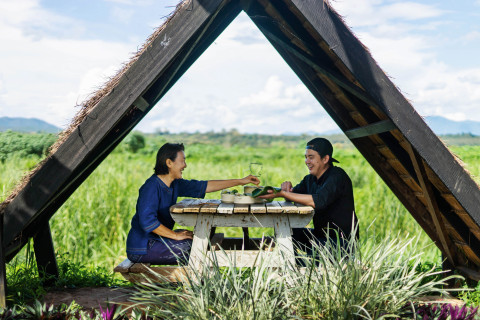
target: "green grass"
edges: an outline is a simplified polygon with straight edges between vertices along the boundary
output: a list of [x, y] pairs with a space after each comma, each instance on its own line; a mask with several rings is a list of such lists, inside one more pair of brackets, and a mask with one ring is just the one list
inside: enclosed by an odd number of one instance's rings
[[[68, 262], [92, 268], [103, 268], [108, 271], [125, 258], [125, 242], [135, 208], [139, 188], [153, 172], [156, 148], [163, 142], [161, 137], [156, 140], [151, 139], [146, 141], [146, 147], [137, 153], [128, 152], [124, 145], [119, 146], [91, 175], [74, 193], [51, 219], [50, 223], [55, 247], [60, 256], [68, 255]], [[376, 239], [384, 238], [393, 232], [401, 238], [419, 237], [418, 246], [428, 253], [418, 257], [420, 262], [440, 264], [441, 260], [440, 252], [416, 222], [361, 155], [358, 151], [343, 144], [335, 145], [335, 157], [352, 179], [354, 190], [356, 211], [360, 222], [360, 236], [374, 233]], [[294, 184], [298, 183], [307, 172], [304, 163], [303, 146], [294, 147], [280, 144], [270, 147], [247, 147], [198, 144], [186, 145], [187, 168], [184, 172], [184, 178], [203, 179], [223, 179], [243, 177], [249, 173], [248, 167], [251, 162], [263, 162], [263, 170], [260, 178], [263, 185], [279, 186], [284, 180], [290, 180]], [[23, 174], [29, 170], [41, 159], [34, 155], [23, 157], [13, 155], [6, 158], [0, 169], [1, 193], [0, 200], [4, 201], [10, 189], [21, 179]], [[477, 183], [480, 170], [480, 146], [462, 146], [451, 148], [465, 163], [466, 168], [473, 174]], [[228, 236], [242, 236], [241, 228], [218, 228]], [[263, 233], [272, 234], [272, 229], [252, 229], [250, 234], [255, 238]], [[220, 198], [220, 193], [208, 193], [207, 198]], [[8, 268], [15, 264], [20, 262], [11, 261]], [[26, 254], [21, 252], [19, 258]]]

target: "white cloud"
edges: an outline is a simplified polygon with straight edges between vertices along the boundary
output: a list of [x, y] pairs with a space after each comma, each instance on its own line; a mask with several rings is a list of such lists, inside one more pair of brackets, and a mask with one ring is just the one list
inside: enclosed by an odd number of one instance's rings
[[0, 67], [1, 77], [4, 81], [0, 95], [0, 116], [38, 117], [58, 126], [66, 126], [76, 112], [75, 105], [113, 74], [113, 70], [119, 67], [123, 61], [127, 60], [129, 49], [127, 45], [119, 43], [113, 43], [97, 40], [86, 40], [64, 39], [48, 35], [43, 35], [32, 40], [32, 35], [24, 32], [23, 22], [27, 19], [41, 20], [45, 18], [48, 22], [52, 15], [39, 7], [36, 1], [1, 2], [0, 15], [0, 42], [9, 50], [2, 50], [0, 54]]

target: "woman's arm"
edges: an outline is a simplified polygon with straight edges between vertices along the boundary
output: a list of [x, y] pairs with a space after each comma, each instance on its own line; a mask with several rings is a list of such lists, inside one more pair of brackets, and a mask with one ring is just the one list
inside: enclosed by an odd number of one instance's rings
[[260, 181], [256, 176], [250, 175], [246, 177], [241, 179], [218, 180], [209, 180], [207, 184], [206, 193], [212, 192], [240, 185], [244, 185], [250, 183], [257, 185], [261, 182]]
[[176, 232], [168, 228], [163, 225], [160, 225], [160, 226], [153, 230], [152, 232], [160, 236], [176, 240], [193, 239], [193, 232], [191, 231], [184, 230]]

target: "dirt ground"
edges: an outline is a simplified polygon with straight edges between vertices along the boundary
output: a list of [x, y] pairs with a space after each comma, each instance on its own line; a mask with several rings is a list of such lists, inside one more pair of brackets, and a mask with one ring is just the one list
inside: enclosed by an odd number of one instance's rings
[[128, 298], [135, 289], [133, 288], [119, 288], [97, 287], [94, 288], [90, 287], [85, 288], [65, 289], [48, 292], [44, 297], [43, 302], [57, 306], [61, 305], [62, 303], [70, 305], [73, 300], [79, 305], [89, 309], [92, 308], [98, 309], [100, 304], [104, 310], [109, 302], [110, 306], [113, 303], [122, 305], [129, 304]]

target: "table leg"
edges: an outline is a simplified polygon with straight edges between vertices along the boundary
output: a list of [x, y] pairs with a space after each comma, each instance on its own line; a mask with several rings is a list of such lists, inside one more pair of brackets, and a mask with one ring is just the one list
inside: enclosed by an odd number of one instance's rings
[[292, 239], [292, 232], [289, 221], [288, 214], [281, 214], [274, 217], [274, 226], [276, 239], [276, 243], [277, 249], [281, 255], [285, 262], [285, 267], [295, 267], [295, 262], [294, 249]]
[[244, 250], [250, 250], [250, 243], [249, 232], [248, 227], [242, 227], [243, 233], [243, 238]]
[[214, 215], [209, 213], [198, 213], [196, 224], [194, 230], [194, 234], [192, 246], [189, 261], [189, 265], [190, 269], [200, 275], [202, 271], [202, 267], [205, 260], [207, 256], [207, 251], [209, 239], [213, 222]]

